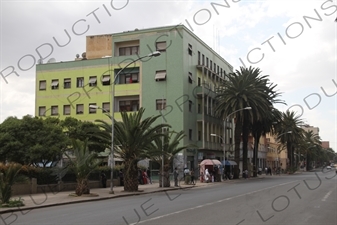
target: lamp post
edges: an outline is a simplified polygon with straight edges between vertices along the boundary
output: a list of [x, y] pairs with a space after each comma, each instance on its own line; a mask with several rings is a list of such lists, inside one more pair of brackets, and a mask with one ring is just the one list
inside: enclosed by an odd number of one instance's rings
[[[114, 106], [115, 88], [115, 84], [116, 80], [123, 70], [127, 68], [130, 65], [144, 58], [151, 57], [156, 57], [161, 55], [162, 54], [158, 51], [156, 51], [149, 54], [136, 59], [129, 63], [117, 72], [117, 73], [114, 77], [114, 79], [112, 83], [112, 90], [111, 109], [111, 149], [110, 156], [111, 164], [110, 162], [111, 171], [111, 175], [110, 192], [108, 193], [113, 194], [114, 194], [113, 185], [113, 177], [114, 157]], [[92, 106], [92, 108], [99, 108], [96, 106]]]
[[222, 136], [220, 136], [215, 134], [211, 134], [211, 136], [217, 136], [221, 138], [222, 140], [223, 142], [223, 152], [224, 164], [226, 160], [226, 127], [227, 119], [231, 116], [237, 112], [245, 110], [249, 110], [253, 109], [250, 107], [245, 107], [245, 108], [240, 109], [233, 112], [227, 116], [225, 117], [224, 122], [223, 138], [220, 137]]

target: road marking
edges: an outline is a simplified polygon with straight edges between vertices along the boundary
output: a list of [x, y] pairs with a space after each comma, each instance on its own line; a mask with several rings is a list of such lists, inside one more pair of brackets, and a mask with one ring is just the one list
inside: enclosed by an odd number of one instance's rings
[[207, 206], [213, 205], [217, 203], [221, 203], [221, 202], [230, 200], [236, 198], [237, 198], [251, 194], [267, 190], [273, 188], [277, 187], [282, 186], [296, 182], [300, 181], [298, 180], [289, 182], [281, 184], [280, 184], [262, 189], [261, 189], [243, 194], [232, 197], [227, 198], [213, 202], [204, 204], [197, 206], [174, 212], [159, 216], [144, 220], [134, 223], [128, 224], [130, 225], [134, 225], [147, 222], [156, 220], [173, 215], [178, 214], [189, 211]]
[[333, 191], [329, 191], [323, 198], [322, 201], [326, 201], [328, 197], [329, 197], [332, 192]]

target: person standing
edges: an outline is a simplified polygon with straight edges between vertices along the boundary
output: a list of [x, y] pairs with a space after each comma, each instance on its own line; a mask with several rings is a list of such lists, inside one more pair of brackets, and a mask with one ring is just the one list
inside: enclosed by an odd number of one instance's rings
[[120, 169], [119, 174], [120, 186], [124, 186], [124, 176], [123, 171], [124, 170]]
[[191, 177], [191, 184], [195, 185], [195, 174], [194, 169], [191, 169], [191, 173], [190, 171]]
[[148, 168], [146, 172], [147, 172], [147, 176], [149, 180], [149, 183], [152, 184], [151, 173], [150, 169]]
[[173, 186], [178, 187], [179, 187], [178, 184], [178, 177], [179, 173], [178, 172], [177, 167], [175, 167], [174, 174], [174, 179], [175, 185]]
[[101, 174], [101, 180], [103, 188], [107, 188], [106, 187], [107, 178], [106, 175], [103, 171]]

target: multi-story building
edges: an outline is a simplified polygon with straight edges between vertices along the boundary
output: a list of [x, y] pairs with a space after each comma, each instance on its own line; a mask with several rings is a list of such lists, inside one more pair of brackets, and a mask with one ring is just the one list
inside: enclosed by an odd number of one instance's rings
[[[224, 74], [232, 72], [232, 66], [183, 25], [130, 31], [112, 34], [88, 36], [86, 40], [86, 52], [82, 54], [82, 58], [77, 55], [75, 61], [38, 64], [36, 70], [36, 101], [35, 112], [36, 116], [54, 116], [63, 119], [70, 116], [81, 120], [94, 121], [98, 119], [110, 120], [105, 114], [110, 112], [112, 103], [115, 119], [120, 120], [120, 111], [136, 112], [140, 107], [145, 107], [145, 116], [162, 115], [157, 123], [167, 123], [172, 126], [172, 130], [185, 132], [186, 136], [181, 144], [193, 144], [197, 147], [188, 149], [180, 154], [180, 167], [196, 168], [199, 162], [205, 158], [213, 158], [224, 160], [220, 137], [213, 137], [209, 134], [215, 133], [219, 135], [223, 133], [223, 125], [220, 119], [215, 117], [213, 108], [215, 103], [215, 89], [224, 78]], [[126, 69], [113, 81], [119, 70], [132, 61], [155, 51], [160, 51], [161, 55], [157, 57], [145, 58], [134, 63]], [[98, 106], [102, 109], [93, 109], [90, 105]], [[113, 98], [112, 85], [116, 85]]]
[[311, 126], [307, 124], [302, 125], [300, 126], [303, 130], [307, 132], [312, 131], [313, 135], [318, 135], [319, 137], [319, 128], [317, 127]]

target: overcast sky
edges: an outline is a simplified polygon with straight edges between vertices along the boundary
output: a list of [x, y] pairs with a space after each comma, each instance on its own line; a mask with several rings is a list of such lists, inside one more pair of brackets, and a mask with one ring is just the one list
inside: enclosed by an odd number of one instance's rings
[[[225, 59], [237, 70], [242, 65], [259, 67], [265, 75], [270, 75], [270, 80], [277, 85], [287, 105], [276, 105], [281, 111], [292, 110], [296, 111], [306, 123], [320, 128], [320, 135], [323, 140], [330, 141], [330, 146], [337, 151], [337, 55], [337, 23], [333, 21], [337, 16], [337, 0], [304, 0], [289, 0], [241, 1], [237, 0], [219, 1], [161, 0], [79, 1], [50, 1], [32, 0], [28, 1], [0, 0], [0, 74], [0, 107], [0, 122], [10, 116], [21, 117], [28, 114], [34, 115], [35, 94], [35, 61], [39, 58], [36, 48], [43, 57], [48, 56], [44, 62], [51, 58], [61, 61], [73, 60], [76, 54], [80, 54], [85, 51], [85, 36], [89, 35], [113, 33], [137, 29], [183, 24], [191, 30]], [[69, 44], [65, 29], [71, 37]], [[11, 71], [13, 66], [19, 77]], [[57, 40], [62, 47], [58, 46], [53, 38]]]

